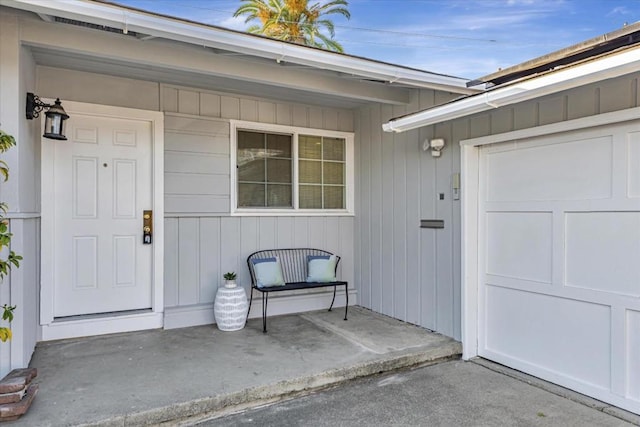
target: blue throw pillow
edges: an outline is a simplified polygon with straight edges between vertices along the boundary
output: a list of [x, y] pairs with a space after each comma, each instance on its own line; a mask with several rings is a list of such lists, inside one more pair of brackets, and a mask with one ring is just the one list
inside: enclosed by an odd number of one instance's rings
[[285, 284], [280, 264], [278, 257], [273, 257], [271, 258], [253, 259], [252, 262], [256, 280], [256, 284], [258, 288], [278, 286], [284, 286]]
[[337, 258], [334, 254], [330, 256], [308, 256], [308, 275], [306, 281], [308, 282], [319, 282], [323, 283], [336, 281], [335, 273]]

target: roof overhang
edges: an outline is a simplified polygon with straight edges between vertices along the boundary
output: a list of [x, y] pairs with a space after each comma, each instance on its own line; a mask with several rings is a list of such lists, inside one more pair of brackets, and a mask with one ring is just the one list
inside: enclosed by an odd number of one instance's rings
[[476, 86], [484, 83], [490, 87], [512, 82], [518, 79], [580, 62], [637, 43], [640, 39], [640, 22], [626, 25], [620, 29], [599, 36], [562, 49], [495, 72], [467, 83], [468, 87]]
[[456, 100], [446, 104], [416, 113], [393, 119], [383, 124], [383, 130], [387, 132], [402, 132], [455, 119], [552, 94], [603, 80], [617, 77], [636, 72], [640, 69], [640, 46], [634, 46], [625, 50], [608, 54], [582, 63], [551, 71], [541, 75], [492, 89], [482, 93]]
[[87, 0], [61, 1], [21, 0], [0, 0], [0, 5], [35, 13], [42, 17], [53, 16], [132, 31], [152, 37], [176, 41], [268, 59], [278, 63], [285, 62], [309, 67], [320, 70], [328, 70], [343, 74], [407, 87], [434, 89], [463, 94], [478, 93], [477, 89], [467, 88], [465, 79], [429, 72], [303, 46], [184, 20], [134, 9], [107, 2]]

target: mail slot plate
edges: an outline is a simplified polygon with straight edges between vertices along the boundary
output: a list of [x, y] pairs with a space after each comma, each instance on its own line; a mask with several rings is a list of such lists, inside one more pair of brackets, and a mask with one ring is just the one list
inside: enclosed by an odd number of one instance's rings
[[430, 219], [422, 219], [420, 222], [420, 228], [428, 228], [439, 229], [444, 228], [444, 220]]

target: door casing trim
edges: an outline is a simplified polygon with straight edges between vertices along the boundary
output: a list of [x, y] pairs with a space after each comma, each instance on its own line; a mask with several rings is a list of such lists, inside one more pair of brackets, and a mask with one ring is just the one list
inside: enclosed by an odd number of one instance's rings
[[[152, 135], [152, 185], [153, 225], [154, 235], [151, 278], [152, 282], [152, 303], [151, 312], [121, 316], [107, 316], [95, 319], [82, 319], [65, 322], [54, 322], [54, 219], [55, 185], [54, 178], [55, 166], [52, 160], [54, 156], [54, 143], [69, 143], [41, 138], [41, 246], [40, 313], [41, 339], [45, 341], [57, 339], [157, 328], [163, 327], [164, 298], [163, 266], [164, 258], [164, 116], [162, 112], [68, 101], [63, 101], [65, 109], [71, 117], [75, 114], [90, 115], [118, 119], [132, 119], [150, 122]], [[44, 114], [39, 125], [44, 128]]]

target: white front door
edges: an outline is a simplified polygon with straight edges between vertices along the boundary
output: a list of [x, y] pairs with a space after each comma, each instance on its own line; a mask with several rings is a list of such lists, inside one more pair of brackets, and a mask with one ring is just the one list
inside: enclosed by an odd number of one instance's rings
[[149, 121], [104, 117], [74, 113], [67, 129], [68, 141], [44, 141], [43, 144], [54, 144], [54, 205], [53, 209], [54, 245], [54, 318], [152, 308], [152, 245], [143, 243], [143, 210], [152, 210], [152, 127]]

